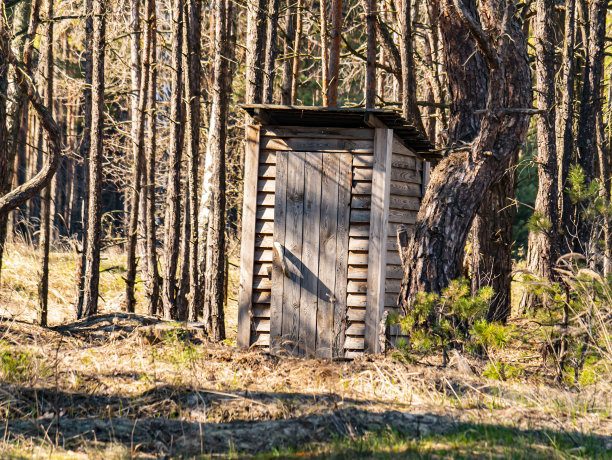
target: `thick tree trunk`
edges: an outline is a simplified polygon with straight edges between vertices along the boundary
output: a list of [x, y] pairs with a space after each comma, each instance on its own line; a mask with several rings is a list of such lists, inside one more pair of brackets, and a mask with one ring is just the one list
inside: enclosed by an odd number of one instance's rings
[[[531, 80], [525, 39], [519, 23], [514, 16], [513, 5], [502, 0], [482, 1], [479, 6], [481, 26], [473, 13], [459, 0], [454, 0], [453, 5], [443, 0], [442, 14], [457, 14], [469, 29], [489, 67], [489, 84], [486, 111], [482, 119], [478, 135], [468, 148], [453, 152], [441, 161], [433, 173], [418, 215], [414, 233], [409, 245], [400, 301], [404, 306], [409, 307], [418, 292], [440, 292], [455, 276], [462, 260], [463, 250], [472, 222], [487, 192], [503, 175], [509, 162], [517, 153], [527, 133], [529, 118], [525, 110], [531, 108]], [[462, 42], [465, 38], [461, 29], [448, 29], [441, 23], [446, 48], [451, 41]], [[451, 85], [451, 91], [464, 89], [461, 83], [457, 86]], [[453, 49], [445, 49], [446, 55]]]
[[[554, 268], [558, 255], [558, 178], [556, 148], [555, 113], [555, 87], [554, 83], [555, 73], [554, 57], [555, 49], [553, 24], [554, 6], [551, 2], [544, 0], [536, 0], [536, 14], [533, 26], [535, 42], [537, 107], [542, 111], [537, 117], [537, 128], [538, 150], [537, 160], [538, 170], [538, 191], [535, 203], [535, 217], [541, 223], [540, 228], [530, 231], [527, 259], [528, 269], [546, 279], [552, 280], [554, 276]], [[536, 300], [532, 292], [524, 292], [518, 310], [532, 309]]]
[[[49, 267], [50, 235], [50, 186], [46, 186], [42, 191], [41, 196], [41, 217], [40, 240], [39, 245], [41, 264], [41, 270], [38, 288], [39, 298], [39, 324], [43, 327], [47, 327], [48, 311]], [[53, 47], [54, 35], [54, 23], [51, 19], [54, 17], [54, 0], [47, 0], [47, 18], [45, 39], [44, 56], [45, 94], [45, 103], [49, 111], [53, 113], [54, 63]], [[44, 150], [49, 151], [52, 147], [48, 139], [45, 139]]]
[[182, 138], [182, 88], [183, 84], [182, 70], [183, 10], [184, 0], [174, 0], [172, 13], [173, 31], [172, 54], [172, 89], [170, 117], [171, 121], [170, 151], [168, 157], [169, 168], [168, 173], [165, 224], [165, 231], [164, 248], [165, 254], [163, 275], [162, 298], [165, 319], [176, 318], [176, 274], [179, 256], [180, 232], [180, 169], [183, 145]]
[[264, 69], [265, 77], [264, 94], [263, 101], [268, 104], [272, 103], [274, 90], [275, 67], [277, 52], [277, 41], [279, 22], [279, 12], [280, 0], [270, 0], [269, 5], [268, 14], [269, 18], [267, 26], [266, 43], [265, 68]]
[[342, 0], [332, 0], [331, 5], [331, 22], [330, 45], [329, 58], [328, 89], [327, 93], [328, 101], [328, 105], [335, 108], [338, 104], [339, 65], [340, 61], [340, 46], [342, 30], [343, 8], [343, 4]]
[[[215, 60], [214, 71], [213, 94], [213, 111], [210, 118], [214, 120], [215, 129], [210, 137], [213, 163], [212, 168], [212, 192], [206, 251], [205, 292], [203, 318], [209, 336], [216, 341], [225, 339], [223, 303], [224, 301], [225, 269], [225, 154], [227, 107], [228, 100], [226, 92], [228, 73], [228, 65], [225, 59]], [[227, 38], [228, 20], [225, 0], [215, 0], [215, 54], [222, 56], [227, 55]]]
[[296, 22], [296, 13], [295, 8], [293, 5], [293, 0], [287, 0], [285, 19], [285, 38], [283, 46], [282, 80], [281, 87], [281, 104], [286, 105], [291, 105], [292, 102], [291, 95], [293, 71], [292, 71], [294, 55], [298, 52], [295, 48]]
[[374, 108], [376, 99], [376, 31], [375, 27], [376, 17], [376, 0], [365, 0], [366, 8], [366, 27], [367, 53], [365, 85], [365, 108]]
[[94, 17], [93, 26], [92, 91], [91, 149], [89, 163], [89, 197], [86, 258], [84, 287], [83, 316], [90, 316], [98, 313], [100, 253], [101, 247], [102, 190], [102, 172], [104, 128], [104, 96], [105, 86], [104, 73], [106, 21], [106, 0], [93, 0], [93, 9]]

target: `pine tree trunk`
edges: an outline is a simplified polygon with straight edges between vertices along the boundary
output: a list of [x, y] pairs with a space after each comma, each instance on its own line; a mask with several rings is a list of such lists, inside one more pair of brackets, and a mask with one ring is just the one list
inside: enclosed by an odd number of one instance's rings
[[[46, 186], [42, 191], [41, 196], [41, 218], [40, 241], [39, 246], [41, 262], [41, 271], [38, 289], [39, 295], [39, 324], [43, 327], [47, 327], [48, 309], [49, 265], [50, 237], [50, 186]], [[49, 111], [53, 112], [53, 97], [54, 77], [53, 73], [54, 65], [53, 47], [54, 35], [54, 23], [51, 19], [54, 15], [54, 0], [47, 0], [47, 17], [44, 53], [45, 95], [45, 103]], [[44, 145], [44, 150], [48, 151], [51, 147], [50, 142], [46, 139]]]
[[293, 0], [287, 0], [285, 19], [285, 39], [283, 43], [282, 83], [281, 84], [281, 104], [286, 105], [291, 105], [292, 102], [291, 97], [292, 80], [293, 74], [292, 70], [293, 62], [293, 57], [297, 51], [295, 48], [296, 18], [295, 8], [293, 5]]
[[93, 28], [92, 83], [92, 100], [91, 149], [89, 161], [89, 196], [86, 259], [84, 281], [84, 295], [82, 316], [90, 316], [98, 313], [100, 253], [101, 247], [102, 187], [102, 172], [104, 129], [104, 98], [105, 84], [104, 75], [106, 20], [106, 0], [93, 0], [93, 11], [94, 15]]
[[272, 103], [274, 92], [275, 67], [277, 52], [277, 39], [279, 23], [279, 12], [280, 0], [270, 0], [268, 14], [269, 19], [267, 24], [266, 43], [265, 68], [264, 71], [265, 75], [264, 94], [263, 101], [268, 104]]
[[[209, 336], [217, 342], [225, 338], [224, 312], [225, 258], [225, 152], [227, 112], [228, 97], [226, 93], [228, 73], [227, 59], [216, 59], [214, 66], [213, 99], [213, 110], [211, 114], [211, 125], [215, 128], [210, 139], [213, 162], [212, 173], [212, 192], [206, 251], [206, 265], [204, 307], [203, 318]], [[227, 56], [227, 40], [228, 18], [225, 0], [215, 0], [214, 10], [215, 18], [215, 54], [219, 56]]]
[[296, 26], [295, 39], [292, 69], [292, 76], [291, 80], [292, 84], [291, 91], [291, 104], [296, 104], [297, 100], [298, 82], [300, 63], [300, 44], [302, 36], [303, 20], [302, 14], [303, 0], [297, 0], [296, 13]]
[[417, 105], [416, 92], [416, 82], [415, 67], [413, 55], [412, 30], [411, 0], [401, 0], [401, 7], [399, 16], [400, 28], [400, 53], [402, 69], [402, 107], [403, 117], [411, 124], [422, 132], [425, 132], [422, 121], [420, 112]]
[[144, 275], [145, 283], [145, 297], [147, 301], [148, 313], [153, 316], [159, 312], [160, 296], [159, 297], [160, 283], [157, 262], [157, 245], [155, 211], [155, 195], [156, 141], [157, 128], [156, 123], [157, 68], [157, 35], [156, 30], [157, 24], [154, 0], [149, 0], [153, 3], [151, 13], [147, 18], [147, 28], [150, 32], [151, 36], [150, 58], [151, 62], [150, 70], [150, 83], [147, 95], [147, 108], [146, 117], [148, 126], [146, 144], [146, 174], [144, 190], [146, 203], [145, 208], [145, 216], [146, 262], [145, 266], [147, 271]]
[[320, 19], [319, 23], [320, 27], [321, 49], [321, 63], [320, 67], [321, 71], [321, 84], [320, 82], [322, 97], [322, 106], [327, 107], [329, 106], [328, 95], [328, 41], [328, 26], [326, 2], [325, 0], [319, 0], [320, 8]]
[[565, 0], [565, 26], [561, 80], [559, 86], [560, 101], [556, 117], [558, 125], [557, 131], [558, 199], [558, 212], [560, 219], [560, 235], [559, 250], [561, 255], [571, 252], [573, 247], [572, 236], [576, 231], [572, 223], [573, 208], [570, 197], [565, 191], [569, 185], [567, 181], [573, 156], [574, 142], [573, 122], [574, 118], [574, 82], [575, 66], [576, 10], [576, 0]]
[[335, 108], [338, 104], [339, 67], [340, 57], [340, 48], [343, 18], [343, 4], [342, 0], [332, 0], [331, 5], [331, 23], [330, 44], [329, 61], [328, 84], [328, 105]]
[[367, 55], [365, 85], [365, 108], [374, 108], [376, 99], [376, 31], [375, 27], [376, 17], [376, 0], [366, 0], [366, 27]]
[[246, 61], [246, 92], [245, 99], [247, 104], [262, 103], [264, 78], [263, 72], [265, 59], [264, 51], [266, 47], [266, 33], [267, 29], [266, 12], [266, 0], [247, 0], [247, 38]]
[[[456, 0], [451, 4], [444, 0], [441, 15], [457, 13], [478, 44], [488, 67], [489, 81], [486, 111], [481, 122], [478, 135], [469, 147], [452, 153], [440, 162], [433, 173], [418, 215], [414, 234], [408, 247], [400, 300], [403, 305], [409, 308], [418, 292], [440, 292], [455, 276], [462, 260], [464, 246], [473, 220], [488, 191], [503, 175], [509, 162], [517, 153], [526, 135], [530, 116], [514, 108], [531, 108], [531, 80], [525, 39], [519, 23], [513, 15], [513, 6], [502, 0], [480, 1], [480, 21], [461, 0]], [[449, 22], [440, 22], [446, 56], [455, 50], [448, 45], [453, 42], [460, 46], [466, 38], [461, 29], [447, 27]], [[473, 85], [480, 81], [477, 74], [450, 86], [451, 91], [461, 92], [466, 84]], [[464, 101], [461, 95], [453, 93], [451, 102]], [[505, 12], [509, 15], [506, 22], [499, 16]], [[449, 79], [458, 78], [447, 69]], [[455, 123], [450, 125], [455, 129], [464, 128]], [[501, 24], [507, 24], [506, 30], [500, 30]], [[455, 138], [461, 139], [462, 133], [458, 132]], [[495, 37], [502, 37], [499, 41]]]
[[[536, 14], [533, 26], [533, 32], [535, 41], [537, 106], [543, 112], [537, 116], [537, 128], [538, 150], [537, 162], [538, 168], [538, 192], [536, 197], [534, 217], [542, 224], [536, 229], [530, 230], [527, 264], [529, 270], [550, 281], [554, 278], [554, 268], [558, 255], [558, 179], [556, 145], [555, 116], [555, 87], [554, 83], [555, 73], [554, 57], [555, 49], [553, 23], [554, 5], [546, 0], [536, 0]], [[524, 292], [518, 310], [533, 309], [536, 300], [532, 292]]]
[[169, 168], [168, 173], [165, 224], [165, 231], [164, 248], [165, 254], [163, 272], [162, 299], [165, 318], [170, 319], [176, 318], [176, 274], [179, 256], [180, 232], [180, 170], [183, 144], [182, 140], [182, 88], [183, 84], [182, 71], [183, 10], [184, 0], [174, 0], [172, 11], [173, 32], [172, 49], [172, 90], [170, 116], [171, 120], [171, 126], [170, 149], [168, 157]]
[[81, 217], [81, 239], [82, 245], [79, 259], [77, 266], [75, 308], [76, 317], [81, 319], [83, 311], [85, 280], [84, 276], [86, 263], [87, 247], [89, 236], [88, 232], [89, 226], [89, 205], [90, 195], [89, 164], [91, 145], [92, 107], [93, 57], [93, 0], [84, 0], [83, 5], [85, 20], [84, 66], [83, 99], [83, 130], [79, 148], [81, 178], [83, 191]]

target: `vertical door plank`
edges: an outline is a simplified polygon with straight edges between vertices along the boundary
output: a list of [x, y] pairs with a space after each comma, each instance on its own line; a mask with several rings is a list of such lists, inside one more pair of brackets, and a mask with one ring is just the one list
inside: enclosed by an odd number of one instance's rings
[[[270, 315], [270, 351], [277, 354], [280, 350], [280, 346], [282, 335], [282, 314], [283, 292], [285, 276], [282, 269], [282, 263], [277, 252], [273, 246], [273, 263], [271, 296]], [[275, 176], [274, 218], [273, 241], [283, 246], [285, 245], [286, 213], [287, 164], [288, 151], [278, 151], [276, 154], [276, 178]]]
[[390, 169], [391, 163], [393, 131], [390, 129], [376, 128], [375, 132], [370, 224], [367, 285], [366, 308], [365, 349], [366, 353], [377, 353], [380, 349], [378, 338], [379, 334], [379, 324], [384, 308], [384, 293], [385, 285], [387, 228], [390, 181]]
[[344, 339], [346, 327], [347, 303], [348, 250], [349, 242], [349, 230], [351, 195], [352, 177], [352, 154], [344, 153], [339, 155], [340, 162], [339, 167], [337, 221], [336, 261], [335, 268], [335, 295], [336, 301], [334, 305], [333, 320], [333, 338], [332, 349], [333, 357], [342, 357], [344, 354]]
[[323, 158], [320, 227], [320, 243], [318, 297], [316, 354], [321, 357], [331, 357], [332, 349], [333, 318], [332, 303], [336, 303], [335, 294], [335, 276], [337, 219], [338, 209], [338, 186], [339, 158], [338, 154], [324, 153]]
[[290, 272], [290, 277], [284, 280], [282, 307], [282, 332], [283, 341], [286, 345], [285, 349], [291, 354], [295, 354], [297, 350], [299, 331], [300, 297], [301, 291], [302, 269], [301, 259], [302, 251], [303, 221], [304, 189], [304, 152], [289, 152], [287, 159], [286, 215], [286, 228], [284, 250], [284, 256]]
[[321, 186], [322, 154], [317, 152], [305, 152], [304, 157], [305, 166], [304, 179], [304, 212], [302, 258], [302, 279], [300, 303], [300, 311], [299, 342], [300, 354], [310, 356], [315, 354], [316, 338], [316, 326], [318, 299], [319, 247], [319, 229], [321, 206]]
[[241, 255], [240, 286], [238, 312], [238, 329], [237, 338], [238, 346], [242, 348], [250, 347], [250, 336], [253, 275], [256, 216], [257, 189], [258, 171], [260, 127], [251, 125], [247, 127], [245, 159], [245, 169], [243, 203], [242, 228]]

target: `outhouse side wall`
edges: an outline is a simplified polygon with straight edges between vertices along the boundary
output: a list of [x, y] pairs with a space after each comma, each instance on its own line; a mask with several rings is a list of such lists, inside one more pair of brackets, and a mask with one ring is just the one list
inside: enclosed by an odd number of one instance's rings
[[[411, 236], [424, 192], [424, 170], [426, 163], [416, 157], [416, 153], [403, 145], [398, 139], [394, 138], [392, 152], [391, 180], [389, 202], [389, 217], [387, 249], [387, 261], [385, 295], [385, 309], [388, 313], [397, 312], [399, 308], [397, 302], [403, 275], [403, 271], [398, 250], [397, 235], [397, 229], [401, 224], [407, 228], [409, 237]], [[404, 336], [399, 327], [392, 327], [389, 332], [392, 344], [400, 337]]]

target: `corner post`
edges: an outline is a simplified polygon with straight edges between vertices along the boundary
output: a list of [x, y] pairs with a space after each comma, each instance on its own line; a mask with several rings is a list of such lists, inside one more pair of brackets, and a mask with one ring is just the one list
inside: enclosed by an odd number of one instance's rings
[[237, 341], [239, 348], [246, 348], [250, 347], [251, 329], [251, 318], [254, 262], [256, 222], [257, 190], [260, 143], [260, 127], [255, 125], [247, 125], [246, 130], [245, 165], [244, 181], [242, 227], [240, 285], [238, 308], [238, 320]]
[[376, 127], [375, 130], [370, 223], [368, 263], [366, 309], [365, 342], [365, 353], [380, 353], [379, 334], [379, 326], [384, 310], [387, 242], [389, 203], [393, 129]]

